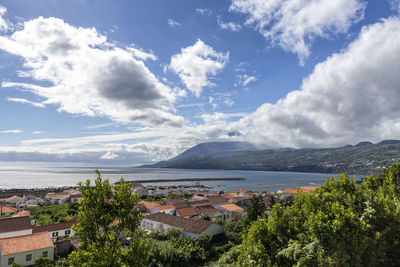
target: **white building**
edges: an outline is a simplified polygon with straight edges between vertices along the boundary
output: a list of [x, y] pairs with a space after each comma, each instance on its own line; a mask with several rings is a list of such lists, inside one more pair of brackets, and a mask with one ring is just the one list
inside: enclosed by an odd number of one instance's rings
[[162, 213], [159, 213], [146, 216], [142, 219], [141, 226], [143, 228], [151, 231], [156, 230], [162, 230], [164, 231], [170, 228], [177, 228], [182, 230], [184, 236], [195, 238], [199, 235], [205, 233], [209, 234], [214, 235], [220, 234], [224, 232], [223, 227], [214, 223], [210, 221], [195, 219], [184, 218]]
[[75, 218], [65, 223], [55, 224], [43, 226], [39, 226], [33, 227], [33, 233], [47, 232], [52, 241], [54, 242], [56, 241], [58, 237], [70, 236], [74, 236], [74, 232], [72, 229], [72, 225], [76, 224], [77, 220], [77, 216]]
[[23, 217], [16, 217], [0, 218], [0, 238], [5, 238], [14, 237], [33, 234], [32, 233], [32, 229], [30, 217], [27, 216]]
[[31, 266], [34, 264], [35, 260], [41, 257], [46, 257], [53, 261], [54, 259], [54, 247], [53, 243], [47, 234], [43, 232], [44, 233], [39, 233], [7, 238], [0, 239], [0, 267], [11, 266], [14, 262], [22, 265], [23, 266]]

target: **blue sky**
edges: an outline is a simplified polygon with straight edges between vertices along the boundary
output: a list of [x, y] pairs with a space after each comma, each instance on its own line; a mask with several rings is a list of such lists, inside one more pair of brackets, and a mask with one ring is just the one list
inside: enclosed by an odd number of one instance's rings
[[198, 143], [213, 141], [248, 141], [263, 147], [326, 147], [357, 143], [364, 140], [377, 142], [383, 139], [400, 139], [400, 108], [397, 102], [400, 96], [400, 2], [396, 0], [378, 1], [348, 0], [270, 1], [264, 0], [201, 1], [54, 1], [2, 0], [0, 7], [0, 160], [31, 161], [64, 161], [132, 165], [167, 159]]

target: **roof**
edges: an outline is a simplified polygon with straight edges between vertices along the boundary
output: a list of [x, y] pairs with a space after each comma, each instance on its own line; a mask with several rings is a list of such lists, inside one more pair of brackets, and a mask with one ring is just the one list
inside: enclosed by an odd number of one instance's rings
[[172, 205], [177, 209], [188, 207], [189, 207], [189, 204], [186, 202], [179, 202], [171, 204]]
[[46, 198], [57, 199], [64, 199], [70, 197], [70, 195], [66, 194], [60, 194], [52, 193], [48, 193], [46, 196]]
[[228, 199], [221, 196], [208, 196], [207, 198], [210, 202], [215, 203], [228, 203], [229, 201]]
[[50, 238], [48, 233], [39, 233], [21, 236], [8, 238], [0, 239], [0, 248], [2, 256], [30, 251], [54, 247], [53, 243]]
[[[299, 187], [300, 190], [304, 193], [309, 193], [314, 191], [319, 187], [314, 187], [311, 186], [307, 187]], [[287, 193], [293, 194], [297, 194], [297, 190], [299, 189], [296, 188], [290, 188], [292, 189], [287, 189], [281, 190], [282, 192]]]
[[0, 218], [0, 233], [12, 232], [26, 230], [32, 229], [30, 218], [27, 216], [23, 217], [14, 217], [4, 218]]
[[6, 206], [1, 206], [0, 209], [0, 213], [14, 213], [18, 212], [18, 208], [14, 207]]
[[19, 217], [29, 216], [28, 217], [30, 216], [30, 212], [28, 210], [24, 210], [17, 213], [18, 218]]
[[13, 196], [12, 196], [6, 199], [6, 202], [8, 202], [15, 199], [17, 200], [24, 201], [24, 199], [22, 197], [15, 195]]
[[186, 207], [177, 209], [176, 208], [176, 212], [180, 214], [182, 217], [186, 217], [195, 216], [199, 215], [199, 214], [196, 210], [195, 208], [191, 207]]
[[67, 222], [66, 223], [54, 224], [42, 226], [34, 226], [33, 229], [33, 233], [46, 232], [50, 232], [68, 229], [71, 229], [72, 225], [76, 224], [77, 220], [77, 219], [75, 216], [74, 218]]
[[180, 203], [184, 203], [187, 201], [183, 199], [178, 198], [180, 199], [165, 199], [163, 202], [166, 204], [173, 204]]
[[143, 205], [147, 210], [149, 210], [160, 205], [161, 204], [157, 204], [150, 202], [145, 201], [141, 201], [137, 204], [139, 205]]
[[176, 208], [172, 205], [160, 205], [158, 207], [157, 205], [157, 209], [160, 211], [165, 210], [171, 210]]
[[234, 204], [221, 204], [223, 205], [218, 205], [225, 209], [231, 212], [240, 212], [240, 213], [244, 211], [244, 209]]
[[211, 221], [195, 219], [184, 218], [162, 213], [156, 213], [158, 214], [149, 215], [144, 217], [144, 219], [152, 220], [155, 221], [172, 226], [183, 229], [183, 231], [196, 234], [200, 234], [208, 228], [213, 224]]
[[206, 206], [202, 206], [196, 208], [201, 212], [201, 213], [206, 214], [214, 215], [218, 213], [227, 213], [227, 211], [223, 210], [221, 210], [217, 209], [210, 205]]

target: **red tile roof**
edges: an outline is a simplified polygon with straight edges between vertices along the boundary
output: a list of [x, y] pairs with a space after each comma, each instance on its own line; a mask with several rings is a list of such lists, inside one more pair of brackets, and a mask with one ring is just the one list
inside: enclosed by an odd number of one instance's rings
[[6, 238], [0, 239], [0, 244], [1, 256], [9, 255], [36, 250], [48, 248], [53, 248], [54, 246], [48, 234], [44, 232], [43, 233], [39, 233], [21, 236], [16, 237]]
[[158, 208], [157, 209], [160, 211], [167, 210], [171, 210], [176, 208], [172, 205], [160, 205], [156, 207]]
[[157, 204], [150, 202], [145, 201], [141, 201], [137, 204], [139, 205], [143, 205], [147, 210], [149, 210], [155, 207], [159, 206], [159, 204]]
[[6, 206], [0, 206], [0, 213], [4, 214], [5, 213], [14, 213], [18, 212], [18, 208], [14, 207]]
[[223, 205], [218, 205], [225, 209], [231, 212], [237, 212], [241, 213], [245, 210], [244, 209], [234, 204], [221, 204]]
[[55, 224], [48, 225], [42, 226], [34, 226], [33, 229], [33, 233], [44, 232], [50, 232], [62, 230], [69, 229], [71, 229], [72, 225], [76, 224], [77, 223], [77, 219], [73, 219], [65, 223]]
[[[309, 193], [314, 191], [319, 187], [314, 187], [311, 186], [307, 187], [299, 187], [300, 190], [304, 193]], [[287, 193], [293, 194], [297, 194], [297, 190], [299, 189], [296, 188], [290, 188], [292, 189], [287, 189], [281, 190], [282, 192]]]
[[18, 218], [19, 217], [29, 216], [28, 217], [30, 216], [30, 212], [28, 210], [24, 210], [17, 213]]
[[182, 208], [176, 209], [176, 212], [180, 214], [183, 217], [187, 217], [196, 216], [200, 214], [196, 211], [196, 209], [192, 207], [184, 207], [186, 208]]
[[15, 199], [22, 201], [24, 201], [24, 199], [22, 197], [15, 195], [13, 196], [12, 196], [6, 199], [6, 202], [8, 202]]

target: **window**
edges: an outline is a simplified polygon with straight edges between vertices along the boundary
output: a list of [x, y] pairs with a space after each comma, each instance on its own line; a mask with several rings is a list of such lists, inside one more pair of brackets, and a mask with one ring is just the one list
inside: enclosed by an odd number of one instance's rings
[[48, 257], [48, 251], [44, 251], [43, 253], [43, 257]]
[[53, 232], [52, 235], [52, 237], [57, 237], [58, 236], [58, 232]]
[[32, 254], [27, 254], [26, 256], [26, 260], [27, 262], [32, 260]]
[[65, 233], [65, 235], [69, 235], [71, 232], [71, 230], [66, 230]]
[[12, 265], [14, 262], [14, 257], [12, 257], [8, 259], [8, 265]]

